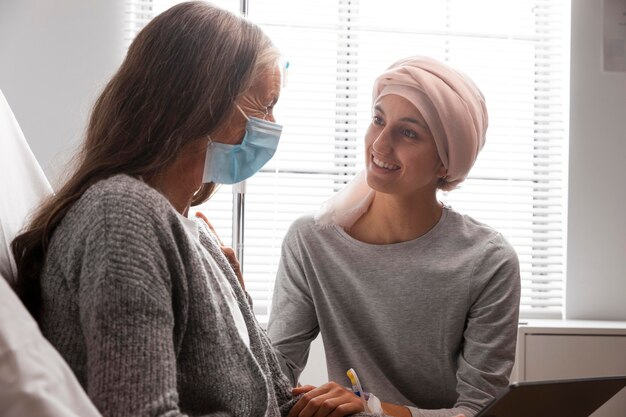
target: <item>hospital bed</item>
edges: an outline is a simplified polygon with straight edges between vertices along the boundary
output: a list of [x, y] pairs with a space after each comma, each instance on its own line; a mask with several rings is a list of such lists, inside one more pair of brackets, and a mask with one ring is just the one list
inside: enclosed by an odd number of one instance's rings
[[0, 417], [36, 416], [47, 417], [95, 417], [100, 415], [83, 390], [67, 364], [42, 335], [36, 323], [10, 287], [16, 276], [16, 268], [10, 247], [11, 242], [25, 224], [28, 215], [52, 190], [28, 145], [20, 128], [1, 90], [0, 92], [0, 308]]

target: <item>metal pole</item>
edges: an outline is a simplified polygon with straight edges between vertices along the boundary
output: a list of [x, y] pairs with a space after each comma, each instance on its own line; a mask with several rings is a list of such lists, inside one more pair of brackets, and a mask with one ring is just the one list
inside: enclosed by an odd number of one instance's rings
[[[240, 267], [242, 274], [244, 269], [244, 225], [245, 203], [245, 193], [246, 183], [245, 180], [237, 184], [233, 185], [232, 191], [233, 193], [233, 209], [232, 216], [233, 220], [232, 227], [232, 246], [235, 253], [240, 264]], [[248, 0], [240, 0], [240, 12], [242, 16], [247, 17], [248, 13]]]
[[235, 253], [240, 264], [241, 271], [243, 272], [244, 262], [243, 263], [244, 249], [244, 225], [245, 203], [245, 193], [246, 181], [241, 182], [233, 185], [232, 191], [233, 193], [233, 211], [232, 216], [233, 220], [232, 227], [232, 246]]

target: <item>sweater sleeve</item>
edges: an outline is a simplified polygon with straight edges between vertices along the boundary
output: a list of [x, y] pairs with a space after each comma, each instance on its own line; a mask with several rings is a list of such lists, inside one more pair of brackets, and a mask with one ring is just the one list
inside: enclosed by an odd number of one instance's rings
[[174, 341], [175, 321], [172, 303], [170, 274], [179, 273], [171, 251], [167, 254], [157, 220], [147, 219], [133, 207], [125, 206], [119, 202], [112, 202], [95, 214], [81, 263], [79, 298], [80, 320], [86, 346], [86, 391], [104, 417], [123, 416], [184, 416], [178, 405], [176, 358]]
[[461, 407], [468, 410], [464, 414], [469, 417], [474, 415], [495, 397], [509, 382], [509, 378], [514, 362], [517, 335], [520, 295], [520, 274], [518, 257], [514, 250], [500, 234], [486, 245], [483, 256], [478, 258], [471, 278], [470, 297], [472, 304], [468, 314], [463, 344], [458, 359], [457, 384], [458, 399], [455, 407]]
[[452, 417], [462, 413], [465, 417], [473, 417], [503, 389], [507, 386], [514, 361], [517, 334], [520, 294], [520, 278], [519, 263], [516, 252], [499, 233], [497, 236], [486, 244], [481, 257], [477, 256], [470, 280], [470, 307], [467, 318], [461, 349], [458, 356], [457, 385], [456, 389], [459, 395], [453, 408], [432, 410], [408, 407], [413, 417]]
[[319, 333], [319, 329], [314, 304], [309, 289], [304, 272], [300, 264], [299, 257], [295, 254], [291, 243], [294, 239], [293, 235], [287, 236], [283, 243], [280, 262], [278, 268], [268, 328], [268, 333], [283, 371], [294, 386], [298, 383], [298, 379], [307, 361], [311, 343]]

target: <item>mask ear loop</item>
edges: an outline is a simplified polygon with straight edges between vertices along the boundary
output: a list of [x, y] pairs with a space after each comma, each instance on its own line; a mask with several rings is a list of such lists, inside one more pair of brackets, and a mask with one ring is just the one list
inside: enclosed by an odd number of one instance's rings
[[[236, 106], [242, 114], [248, 121], [250, 120], [248, 115], [246, 115], [244, 111], [241, 109], [239, 105], [236, 105]], [[269, 112], [266, 106], [266, 109], [263, 116], [262, 120], [267, 120], [267, 118], [269, 114]]]
[[242, 114], [245, 118], [247, 120], [249, 120], [249, 118], [241, 108], [238, 104], [236, 106], [238, 109]]
[[[241, 108], [238, 104], [236, 106], [237, 108], [246, 119], [247, 120], [249, 120], [249, 118]], [[207, 137], [209, 141], [209, 145], [213, 143], [214, 142], [210, 136], [211, 135], [207, 135]]]

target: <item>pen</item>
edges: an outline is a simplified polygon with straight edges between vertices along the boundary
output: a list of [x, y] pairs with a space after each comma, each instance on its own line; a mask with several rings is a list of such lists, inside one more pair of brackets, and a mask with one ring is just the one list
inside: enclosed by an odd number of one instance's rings
[[355, 394], [360, 397], [365, 412], [370, 412], [366, 402], [361, 384], [355, 370], [351, 368], [347, 371], [347, 375], [352, 385], [352, 389]]

